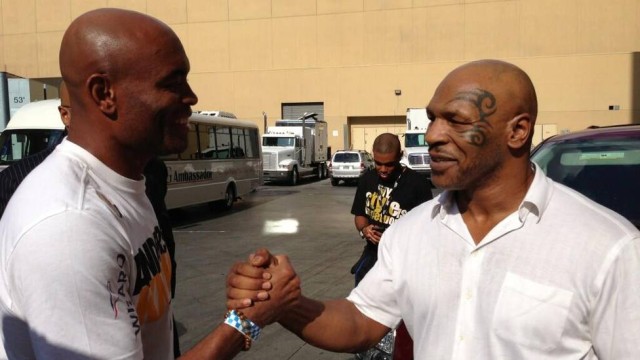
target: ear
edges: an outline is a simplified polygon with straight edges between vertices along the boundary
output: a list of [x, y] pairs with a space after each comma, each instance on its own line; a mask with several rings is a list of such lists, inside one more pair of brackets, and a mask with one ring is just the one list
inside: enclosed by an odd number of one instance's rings
[[110, 79], [106, 74], [94, 74], [89, 77], [87, 82], [91, 98], [93, 101], [104, 114], [112, 120], [116, 120], [117, 116], [116, 95]]
[[521, 149], [526, 147], [528, 152], [530, 140], [533, 135], [534, 122], [532, 120], [530, 114], [526, 113], [518, 115], [509, 121], [508, 126], [508, 137], [507, 142], [508, 146], [514, 150]]
[[61, 119], [66, 128], [70, 126], [70, 109], [67, 107], [59, 106], [58, 108]]

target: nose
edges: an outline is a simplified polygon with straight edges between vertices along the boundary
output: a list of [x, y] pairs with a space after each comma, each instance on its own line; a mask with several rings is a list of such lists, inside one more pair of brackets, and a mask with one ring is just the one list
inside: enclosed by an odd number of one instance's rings
[[430, 148], [437, 144], [443, 142], [446, 138], [445, 133], [446, 121], [443, 120], [436, 117], [436, 118], [429, 123], [425, 136], [425, 140]]
[[183, 97], [183, 103], [184, 103], [190, 106], [197, 104], [198, 100], [197, 96], [193, 91], [189, 84], [186, 84], [186, 89], [185, 94]]

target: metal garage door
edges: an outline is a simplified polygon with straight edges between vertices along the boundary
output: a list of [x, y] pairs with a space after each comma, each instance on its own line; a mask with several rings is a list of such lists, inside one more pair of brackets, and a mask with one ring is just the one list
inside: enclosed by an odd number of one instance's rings
[[282, 103], [282, 119], [297, 119], [301, 117], [304, 113], [317, 113], [318, 115], [317, 120], [324, 120], [324, 104], [321, 102], [314, 103]]

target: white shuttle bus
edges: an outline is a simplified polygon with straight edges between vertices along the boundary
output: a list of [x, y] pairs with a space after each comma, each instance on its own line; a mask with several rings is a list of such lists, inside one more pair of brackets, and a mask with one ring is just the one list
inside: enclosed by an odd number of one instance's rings
[[200, 114], [194, 113], [190, 118], [189, 144], [187, 149], [181, 153], [162, 157], [166, 164], [168, 172], [166, 204], [169, 209], [204, 203], [210, 203], [226, 210], [230, 209], [236, 199], [256, 190], [262, 183], [262, 161], [258, 126], [254, 123], [233, 118]]

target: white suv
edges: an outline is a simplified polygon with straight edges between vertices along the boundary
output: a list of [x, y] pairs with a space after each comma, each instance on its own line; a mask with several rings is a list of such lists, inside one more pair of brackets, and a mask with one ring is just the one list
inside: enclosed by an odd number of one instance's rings
[[329, 168], [330, 170], [331, 184], [336, 187], [341, 179], [346, 182], [356, 182], [365, 170], [375, 167], [372, 156], [368, 152], [361, 150], [340, 150], [333, 154]]

